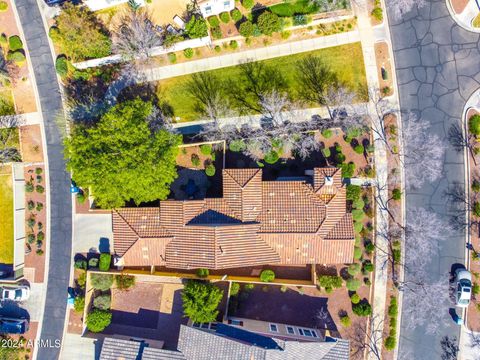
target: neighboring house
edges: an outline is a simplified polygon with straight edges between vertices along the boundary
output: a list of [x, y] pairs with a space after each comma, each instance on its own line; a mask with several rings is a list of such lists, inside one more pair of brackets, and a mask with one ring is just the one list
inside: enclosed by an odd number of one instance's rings
[[292, 339], [286, 336], [277, 338], [264, 336], [248, 331], [219, 323], [212, 329], [207, 330], [181, 325], [178, 344], [178, 351], [173, 351], [143, 347], [142, 343], [128, 344], [124, 341], [119, 342], [115, 339], [106, 338], [100, 355], [100, 360], [107, 360], [120, 359], [129, 360], [140, 359], [144, 360], [151, 359], [166, 359], [207, 360], [217, 359], [228, 360], [240, 359], [251, 360], [269, 359], [274, 360], [295, 360], [299, 359], [320, 360], [348, 360], [350, 351], [349, 341], [328, 337], [314, 341], [300, 341]]
[[[122, 4], [126, 3], [130, 0], [87, 0], [83, 2], [83, 3], [89, 7], [91, 11], [96, 11], [108, 8]], [[140, 6], [144, 6], [145, 4], [145, 0], [135, 0], [136, 3]]]
[[336, 168], [314, 168], [311, 181], [262, 181], [262, 169], [223, 169], [223, 197], [181, 201], [171, 200], [161, 201], [158, 208], [127, 208], [114, 210], [112, 214], [114, 251], [118, 257], [116, 265], [128, 267], [156, 266], [179, 269], [194, 269], [198, 268], [221, 269], [271, 264], [290, 265], [351, 263], [353, 259], [354, 235], [352, 216], [346, 212], [346, 188], [342, 183], [341, 170]]
[[217, 15], [223, 12], [228, 12], [232, 11], [235, 7], [235, 0], [198, 0], [197, 3], [203, 16], [206, 18], [210, 16]]

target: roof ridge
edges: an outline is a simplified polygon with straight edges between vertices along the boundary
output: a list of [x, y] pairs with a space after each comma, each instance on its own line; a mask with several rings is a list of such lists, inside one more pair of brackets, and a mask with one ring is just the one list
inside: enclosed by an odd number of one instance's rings
[[141, 238], [137, 231], [133, 228], [133, 227], [117, 209], [114, 209], [115, 213], [116, 211], [117, 213], [133, 232], [140, 238]]
[[246, 170], [251, 170], [249, 169], [245, 168], [243, 169], [225, 169], [224, 171], [239, 185], [242, 190], [243, 190], [243, 188], [249, 184], [249, 183], [253, 178], [253, 177], [257, 175], [260, 170], [261, 169], [251, 169], [254, 170], [255, 170], [248, 180], [246, 181], [244, 185], [242, 185], [231, 175], [229, 171], [232, 170], [241, 170], [239, 171]]

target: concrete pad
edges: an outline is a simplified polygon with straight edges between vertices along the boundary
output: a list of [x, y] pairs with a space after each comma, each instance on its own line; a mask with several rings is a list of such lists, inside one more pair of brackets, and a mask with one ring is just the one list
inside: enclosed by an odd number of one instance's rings
[[24, 307], [28, 312], [30, 316], [30, 321], [40, 321], [42, 314], [43, 310], [43, 306], [42, 306], [46, 290], [45, 284], [41, 283], [30, 283], [30, 296], [28, 300], [21, 304], [23, 308]]
[[76, 214], [74, 220], [74, 230], [73, 249], [74, 253], [83, 253], [91, 251], [97, 252], [102, 251], [108, 251], [105, 249], [99, 249], [101, 238], [102, 240], [102, 247], [106, 245], [103, 244], [109, 244], [111, 252], [113, 245], [112, 218], [111, 214]]
[[[96, 349], [96, 343], [100, 341], [95, 339], [89, 338], [85, 338], [80, 336], [76, 334], [72, 334], [66, 333], [63, 341], [62, 348], [59, 359], [64, 360], [74, 360], [95, 359]], [[98, 346], [100, 349], [102, 348]]]

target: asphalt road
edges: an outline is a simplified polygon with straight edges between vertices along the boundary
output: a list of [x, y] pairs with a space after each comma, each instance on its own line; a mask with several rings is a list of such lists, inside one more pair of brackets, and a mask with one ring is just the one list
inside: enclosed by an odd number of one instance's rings
[[[47, 145], [50, 191], [50, 230], [49, 247], [50, 251], [48, 281], [41, 337], [42, 340], [50, 340], [52, 344], [63, 337], [66, 311], [67, 291], [71, 266], [72, 224], [71, 216], [72, 212], [71, 196], [69, 192], [70, 177], [65, 168], [65, 162], [63, 157], [62, 132], [57, 125], [57, 116], [63, 112], [63, 107], [53, 59], [50, 50], [40, 11], [35, 0], [14, 0], [19, 15], [36, 80], [43, 118]], [[42, 360], [59, 359], [60, 348], [39, 347], [37, 358]]]
[[[426, 2], [426, 6], [418, 10], [414, 10], [402, 19], [397, 21], [389, 17], [399, 89], [401, 111], [413, 111], [431, 124], [431, 131], [438, 134], [444, 140], [446, 152], [441, 179], [416, 191], [407, 191], [406, 200], [407, 223], [411, 209], [423, 207], [435, 212], [446, 221], [451, 221], [451, 212], [445, 192], [452, 183], [464, 182], [464, 163], [463, 154], [452, 149], [446, 137], [451, 124], [460, 124], [463, 109], [467, 99], [480, 85], [480, 56], [478, 46], [479, 36], [462, 29], [454, 22], [449, 13], [444, 0]], [[399, 354], [405, 359], [440, 359], [440, 341], [446, 335], [459, 338], [459, 327], [455, 325], [447, 310], [438, 308], [445, 313], [438, 335], [426, 335], [425, 327], [420, 326], [413, 330], [406, 330], [402, 320]], [[459, 229], [443, 240], [443, 245], [439, 254], [432, 254], [429, 271], [432, 282], [442, 277], [451, 270], [452, 264], [464, 262], [464, 230]], [[412, 306], [408, 297], [404, 297], [404, 308]]]

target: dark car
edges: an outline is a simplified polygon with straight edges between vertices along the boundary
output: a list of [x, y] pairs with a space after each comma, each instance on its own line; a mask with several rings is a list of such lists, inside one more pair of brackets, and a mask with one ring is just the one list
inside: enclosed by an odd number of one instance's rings
[[53, 6], [60, 5], [67, 1], [68, 0], [44, 0], [45, 3], [49, 6]]
[[23, 334], [27, 332], [29, 328], [29, 323], [27, 319], [17, 318], [12, 318], [0, 316], [0, 334]]

